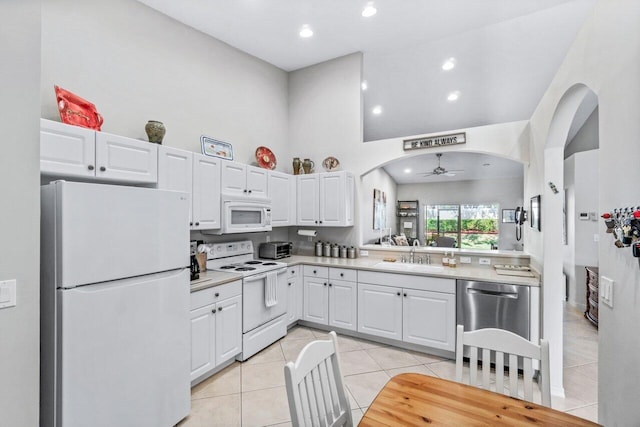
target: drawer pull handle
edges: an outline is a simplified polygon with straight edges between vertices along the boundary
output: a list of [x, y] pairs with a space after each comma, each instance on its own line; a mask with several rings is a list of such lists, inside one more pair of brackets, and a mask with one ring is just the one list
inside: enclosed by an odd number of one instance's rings
[[100, 171], [102, 171], [102, 172], [106, 171], [106, 167], [102, 166], [100, 167]]
[[219, 312], [222, 311], [222, 307], [219, 307], [218, 310]]
[[397, 296], [400, 296], [402, 294], [399, 292], [397, 292]]
[[94, 171], [94, 166], [92, 165], [88, 165], [88, 170], [92, 171], [93, 169]]
[[219, 297], [220, 294], [217, 292], [213, 295], [216, 297]]
[[340, 277], [344, 277], [344, 273], [340, 273]]

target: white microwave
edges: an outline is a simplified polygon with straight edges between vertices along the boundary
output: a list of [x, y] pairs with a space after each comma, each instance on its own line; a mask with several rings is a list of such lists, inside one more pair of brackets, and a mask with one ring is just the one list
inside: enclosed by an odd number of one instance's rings
[[267, 231], [272, 231], [271, 218], [271, 205], [269, 200], [263, 200], [257, 201], [243, 199], [245, 200], [223, 200], [222, 205], [220, 234], [243, 233]]

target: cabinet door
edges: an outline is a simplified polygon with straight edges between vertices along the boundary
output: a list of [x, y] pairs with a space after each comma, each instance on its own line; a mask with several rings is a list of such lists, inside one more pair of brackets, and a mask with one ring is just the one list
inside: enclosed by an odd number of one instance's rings
[[221, 224], [220, 217], [221, 213], [220, 198], [220, 175], [221, 159], [206, 156], [199, 154], [194, 154], [193, 169], [193, 229], [215, 229], [220, 228]]
[[191, 369], [190, 380], [192, 381], [211, 370], [215, 368], [215, 315], [214, 313], [216, 309], [214, 303], [191, 311]]
[[340, 226], [345, 225], [345, 177], [344, 173], [329, 173], [320, 175], [319, 194], [320, 194], [319, 203], [319, 223], [325, 226]]
[[215, 324], [215, 352], [216, 350], [215, 362], [216, 366], [234, 357], [238, 354], [242, 352], [242, 296], [239, 295], [234, 297], [221, 301], [216, 305], [217, 310]]
[[296, 209], [298, 225], [318, 225], [319, 201], [319, 190], [318, 175], [303, 175], [297, 177], [297, 205]]
[[327, 279], [319, 278], [306, 277], [304, 278], [303, 305], [303, 320], [326, 325], [328, 324], [328, 286]]
[[142, 183], [157, 183], [157, 170], [158, 164], [157, 155], [158, 145], [151, 143], [101, 132], [96, 132], [96, 177], [108, 180]]
[[329, 325], [356, 331], [357, 309], [357, 283], [340, 280], [331, 280], [329, 284]]
[[246, 177], [246, 186], [247, 192], [250, 197], [263, 198], [268, 198], [268, 170], [252, 166], [247, 166]]
[[296, 196], [296, 183], [295, 176], [278, 172], [268, 172], [268, 196], [272, 203], [271, 208], [272, 227], [291, 226], [296, 224], [295, 218]]
[[297, 306], [298, 300], [297, 296], [299, 292], [299, 285], [295, 276], [287, 279], [287, 317], [286, 315], [287, 322], [287, 326], [293, 323], [299, 319]]
[[346, 173], [345, 178], [346, 182], [345, 183], [345, 212], [344, 225], [349, 226], [354, 225], [355, 207], [355, 180], [354, 176], [350, 173]]
[[357, 330], [360, 332], [398, 340], [402, 340], [402, 293], [400, 288], [358, 283], [358, 321]]
[[445, 350], [455, 351], [455, 329], [456, 325], [455, 306], [455, 295], [437, 292], [403, 289], [403, 341]]
[[[189, 200], [192, 200], [193, 153], [187, 151], [161, 145], [158, 149], [158, 181], [157, 188], [165, 190], [179, 191], [187, 193]], [[189, 206], [191, 226], [193, 225], [192, 218], [193, 209], [190, 201]]]
[[45, 174], [84, 177], [95, 177], [95, 131], [90, 129], [82, 128], [48, 120], [41, 119], [40, 138], [40, 165], [41, 173]]
[[221, 190], [222, 194], [238, 196], [243, 196], [247, 194], [246, 179], [246, 171], [247, 165], [241, 164], [241, 163], [225, 161], [222, 166], [221, 179]]

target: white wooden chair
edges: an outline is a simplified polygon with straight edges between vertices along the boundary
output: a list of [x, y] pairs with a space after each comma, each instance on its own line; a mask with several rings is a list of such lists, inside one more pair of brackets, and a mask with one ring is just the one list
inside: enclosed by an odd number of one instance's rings
[[[541, 392], [541, 405], [551, 407], [551, 403], [548, 342], [541, 338], [539, 346], [512, 332], [494, 328], [488, 328], [465, 332], [463, 325], [457, 325], [456, 355], [456, 381], [462, 382], [463, 364], [463, 348], [468, 346], [470, 351], [469, 364], [470, 368], [469, 385], [480, 385], [477, 377], [478, 371], [478, 349], [482, 349], [482, 388], [490, 390], [490, 378], [491, 364], [486, 362], [491, 360], [491, 352], [495, 352], [495, 372], [496, 378], [495, 391], [518, 398], [518, 369], [512, 367], [518, 367], [518, 358], [522, 357], [524, 388], [524, 400], [533, 401], [533, 359], [540, 362], [538, 380]], [[508, 356], [509, 378], [508, 392], [504, 380], [505, 352]]]
[[338, 358], [337, 335], [333, 331], [329, 333], [331, 339], [313, 341], [305, 346], [295, 362], [288, 362], [284, 368], [285, 379], [291, 417], [291, 421], [294, 426], [310, 426], [317, 427], [342, 426], [353, 427], [353, 421], [349, 401], [345, 392]]

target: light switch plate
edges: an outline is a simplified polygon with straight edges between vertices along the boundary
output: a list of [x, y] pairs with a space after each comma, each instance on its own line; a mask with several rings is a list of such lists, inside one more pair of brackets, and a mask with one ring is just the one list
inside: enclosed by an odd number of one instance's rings
[[471, 262], [471, 258], [469, 257], [465, 257], [461, 256], [460, 259], [460, 263], [463, 264], [470, 264]]
[[16, 279], [10, 280], [0, 281], [0, 309], [15, 306], [16, 304]]
[[482, 265], [490, 265], [491, 263], [491, 262], [490, 258], [479, 258], [479, 264]]
[[369, 256], [369, 254], [368, 250], [361, 250], [359, 254], [360, 256], [364, 257]]
[[605, 304], [612, 308], [613, 308], [613, 301], [614, 281], [604, 276], [601, 276], [599, 286], [599, 296], [601, 301]]

